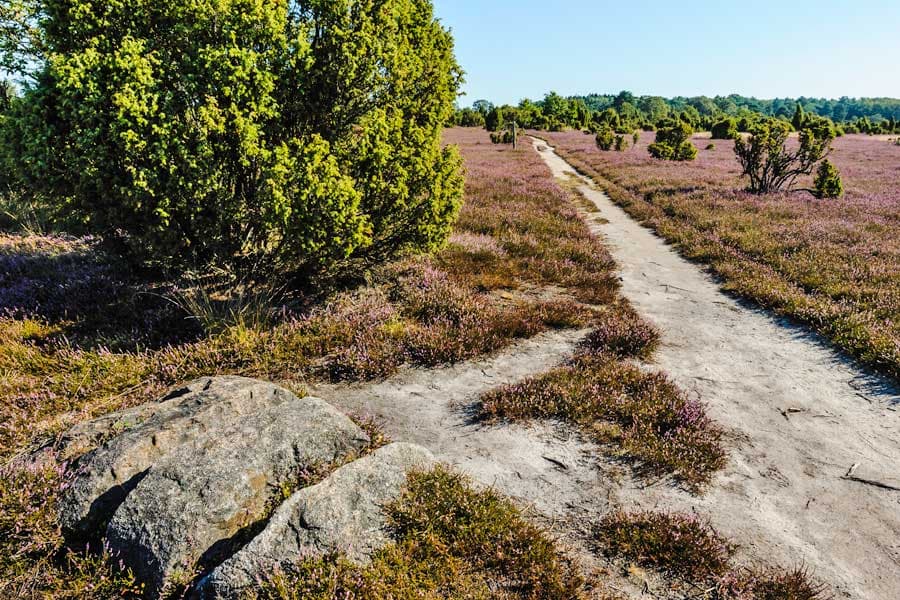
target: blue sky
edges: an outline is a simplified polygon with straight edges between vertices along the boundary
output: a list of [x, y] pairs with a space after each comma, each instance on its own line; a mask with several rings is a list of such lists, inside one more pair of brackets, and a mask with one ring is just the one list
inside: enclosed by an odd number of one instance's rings
[[434, 0], [436, 14], [454, 33], [458, 60], [466, 72], [465, 96], [459, 100], [463, 107], [482, 97], [498, 103], [516, 103], [523, 97], [537, 99], [550, 89], [565, 95], [595, 92], [614, 93], [626, 89], [637, 94], [676, 96], [743, 94], [763, 98], [809, 96], [834, 98], [868, 96], [900, 97], [900, 0], [718, 0], [622, 0], [615, 2], [580, 0]]

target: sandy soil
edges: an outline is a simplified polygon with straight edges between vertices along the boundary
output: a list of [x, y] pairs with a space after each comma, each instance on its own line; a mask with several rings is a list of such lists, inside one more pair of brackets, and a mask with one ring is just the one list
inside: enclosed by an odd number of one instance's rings
[[[731, 431], [731, 461], [704, 496], [697, 498], [664, 483], [648, 487], [628, 482], [618, 490], [617, 501], [627, 508], [641, 507], [700, 512], [709, 516], [717, 527], [743, 544], [743, 559], [807, 565], [841, 597], [875, 599], [900, 598], [900, 488], [900, 471], [900, 396], [896, 387], [884, 379], [866, 373], [810, 332], [731, 298], [701, 268], [681, 258], [669, 245], [632, 219], [587, 179], [579, 176], [579, 191], [600, 210], [590, 228], [604, 237], [620, 269], [624, 295], [665, 333], [655, 362], [686, 389], [697, 392], [708, 404], [713, 417]], [[540, 140], [533, 143], [558, 178], [571, 177], [575, 171]]]
[[518, 344], [492, 357], [439, 369], [409, 369], [383, 382], [365, 385], [324, 385], [311, 388], [309, 393], [323, 398], [344, 410], [359, 415], [376, 417], [392, 440], [418, 443], [430, 449], [438, 459], [458, 467], [485, 485], [493, 486], [551, 520], [568, 518], [573, 506], [584, 504], [594, 512], [603, 513], [608, 509], [605, 499], [611, 486], [598, 468], [596, 447], [559, 423], [492, 426], [480, 423], [472, 417], [480, 396], [496, 386], [521, 380], [530, 375], [550, 369], [566, 359], [587, 330], [547, 332]]
[[[611, 509], [610, 501], [615, 487], [599, 448], [562, 423], [506, 424], [494, 426], [478, 422], [475, 416], [481, 395], [497, 386], [518, 381], [553, 368], [569, 357], [588, 330], [547, 332], [515, 345], [489, 358], [438, 369], [406, 369], [388, 380], [373, 384], [341, 385], [321, 385], [308, 388], [309, 393], [325, 399], [348, 413], [374, 418], [392, 440], [417, 443], [430, 449], [440, 461], [453, 465], [483, 485], [491, 487], [514, 499], [535, 522], [541, 523], [567, 553], [577, 558], [587, 571], [607, 570], [607, 563], [591, 550], [591, 525]], [[617, 588], [629, 594], [640, 590], [639, 583], [624, 579], [616, 582]]]

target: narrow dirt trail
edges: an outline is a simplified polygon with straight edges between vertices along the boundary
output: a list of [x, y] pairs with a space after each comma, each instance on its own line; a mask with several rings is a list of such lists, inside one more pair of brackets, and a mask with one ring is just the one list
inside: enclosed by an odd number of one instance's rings
[[730, 462], [704, 496], [694, 497], [665, 483], [646, 487], [635, 481], [626, 482], [617, 492], [617, 501], [626, 508], [654, 508], [697, 512], [709, 516], [718, 529], [741, 543], [744, 558], [812, 567], [818, 577], [831, 585], [838, 597], [877, 599], [900, 598], [900, 492], [845, 477], [855, 464], [851, 476], [900, 488], [900, 394], [889, 381], [865, 373], [810, 332], [748, 306], [723, 293], [713, 279], [698, 266], [687, 261], [652, 232], [637, 223], [586, 178], [579, 175], [542, 140], [532, 138], [535, 148], [558, 178], [578, 177], [578, 190], [601, 211], [590, 225], [593, 232], [604, 238], [619, 267], [624, 293], [641, 314], [657, 324], [663, 332], [663, 344], [654, 361], [685, 389], [697, 392], [709, 406], [711, 416], [729, 430]]

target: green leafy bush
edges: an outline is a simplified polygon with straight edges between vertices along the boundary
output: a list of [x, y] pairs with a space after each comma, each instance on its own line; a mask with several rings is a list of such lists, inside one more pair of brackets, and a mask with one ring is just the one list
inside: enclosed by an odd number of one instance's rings
[[715, 123], [711, 129], [712, 139], [737, 139], [739, 136], [737, 124], [732, 118], [726, 118]]
[[492, 143], [497, 144], [512, 144], [514, 140], [514, 134], [509, 130], [505, 130], [503, 131], [491, 132], [490, 137]]
[[[786, 144], [792, 128], [791, 124], [777, 119], [770, 119], [757, 123], [752, 129], [749, 139], [738, 138], [735, 142], [735, 152], [744, 174], [750, 181], [747, 190], [753, 193], [761, 194], [786, 190], [790, 191], [798, 177], [811, 174], [816, 164], [827, 157], [831, 150], [831, 143], [835, 136], [835, 131], [832, 123], [826, 119], [818, 119], [807, 117], [804, 125], [799, 134], [799, 147], [789, 149]], [[817, 194], [817, 190], [809, 190], [813, 195]], [[827, 185], [833, 189], [833, 181]]]
[[502, 109], [499, 107], [493, 107], [485, 116], [485, 128], [489, 131], [495, 132], [500, 130], [505, 125], [504, 115]]
[[843, 184], [839, 173], [834, 165], [826, 159], [819, 164], [814, 182], [814, 195], [818, 198], [840, 198], [843, 194]]
[[609, 125], [603, 124], [598, 127], [598, 131], [595, 139], [598, 148], [604, 151], [610, 151], [616, 142], [616, 136], [613, 129]]
[[667, 124], [657, 130], [655, 142], [647, 148], [652, 157], [663, 160], [682, 161], [695, 160], [697, 153], [697, 149], [690, 141], [693, 130], [690, 124], [682, 120], [667, 123]]
[[616, 135], [615, 140], [614, 147], [616, 151], [622, 152], [628, 149], [629, 145], [628, 141], [624, 135]]
[[2, 135], [22, 180], [82, 218], [84, 227], [113, 241], [136, 258], [175, 267], [222, 265], [258, 275], [278, 274], [306, 281], [356, 265], [367, 265], [407, 251], [434, 249], [444, 241], [461, 202], [462, 178], [457, 150], [441, 147], [441, 129], [450, 119], [460, 80], [451, 35], [434, 19], [430, 0], [258, 2], [252, 0], [99, 2], [85, 0], [46, 0], [39, 32], [48, 57], [37, 74], [36, 84], [14, 108]]

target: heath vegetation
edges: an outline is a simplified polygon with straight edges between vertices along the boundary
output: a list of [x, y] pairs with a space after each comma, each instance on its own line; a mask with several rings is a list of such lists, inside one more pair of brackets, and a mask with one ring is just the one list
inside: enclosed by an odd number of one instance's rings
[[823, 144], [830, 137], [826, 123], [822, 137], [811, 131], [802, 138], [786, 137], [787, 127], [776, 123], [779, 139], [764, 152], [763, 137], [738, 143], [754, 157], [778, 162], [782, 153], [803, 157], [804, 172], [782, 171], [779, 179], [792, 179], [798, 187], [812, 191], [814, 195], [777, 191], [757, 193], [746, 191], [750, 177], [745, 177], [731, 144], [718, 144], [702, 153], [694, 162], [674, 163], [654, 160], [643, 151], [653, 142], [652, 134], [645, 133], [637, 150], [626, 153], [600, 153], [578, 132], [544, 133], [564, 158], [602, 184], [613, 200], [681, 249], [686, 256], [707, 264], [724, 280], [723, 287], [809, 325], [858, 359], [900, 378], [900, 301], [900, 272], [896, 269], [900, 256], [896, 233], [900, 203], [896, 181], [897, 147], [873, 136], [845, 135]]
[[[650, 364], [663, 336], [622, 297], [615, 262], [589, 226], [572, 190], [557, 180], [528, 142], [512, 148], [517, 128], [540, 130], [568, 161], [603, 185], [616, 202], [722, 277], [726, 288], [808, 324], [859, 358], [900, 378], [900, 246], [895, 145], [857, 134], [900, 134], [900, 103], [889, 99], [764, 101], [738, 96], [667, 99], [629, 94], [545, 98], [502, 107], [480, 99], [467, 109], [456, 106], [463, 80], [450, 31], [435, 16], [431, 0], [204, 0], [166, 1], [8, 0], [0, 3], [0, 70], [16, 80], [0, 86], [0, 518], [0, 596], [22, 598], [139, 598], [146, 592], [102, 540], [87, 546], [64, 538], [56, 511], [75, 469], [59, 451], [60, 437], [72, 425], [159, 397], [170, 387], [201, 376], [233, 374], [272, 380], [301, 393], [311, 384], [358, 384], [484, 357], [550, 330], [569, 329], [572, 354], [565, 363], [482, 395], [479, 415], [491, 422], [551, 420], [576, 428], [611, 460], [629, 464], [635, 477], [674, 480], [677, 493], [702, 494], [728, 462], [725, 429], [711, 418], [703, 401]], [[362, 566], [337, 553], [310, 558], [259, 583], [259, 598], [494, 598], [569, 599], [599, 597], [602, 586], [521, 508], [446, 466], [410, 475], [401, 498], [385, 506], [391, 541]], [[826, 591], [804, 569], [736, 568], [735, 546], [699, 517], [668, 513], [614, 511], [588, 529], [593, 543], [614, 559], [657, 570], [666, 581], [690, 585], [719, 600], [818, 600]], [[317, 466], [286, 485], [284, 495], [324, 478], [338, 463]], [[375, 424], [359, 418], [372, 440], [365, 453], [388, 439]], [[725, 143], [696, 146], [703, 130]]]

